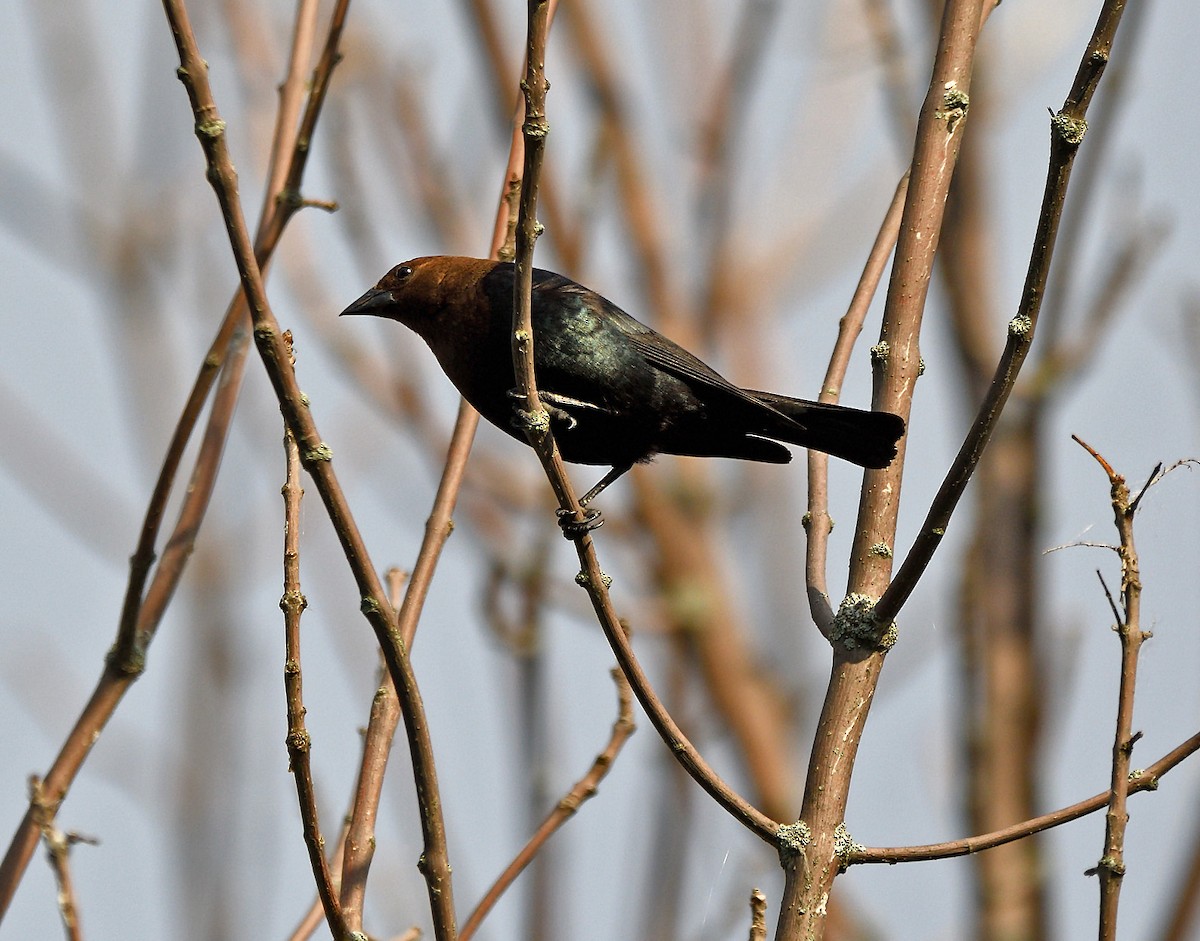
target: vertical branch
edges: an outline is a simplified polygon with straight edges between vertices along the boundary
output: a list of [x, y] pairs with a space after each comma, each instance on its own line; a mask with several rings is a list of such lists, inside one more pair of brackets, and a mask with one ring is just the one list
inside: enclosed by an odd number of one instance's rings
[[[890, 620], [875, 620], [871, 610], [890, 578], [906, 440], [901, 438], [897, 459], [887, 469], [865, 472], [849, 577], [850, 592], [832, 623], [833, 666], [807, 772], [800, 822], [787, 830], [792, 839], [780, 849], [786, 879], [776, 937], [780, 941], [823, 937], [828, 898], [841, 867], [839, 859], [855, 845], [843, 828], [853, 766], [888, 642], [884, 632]], [[921, 112], [879, 345], [872, 350], [876, 367], [873, 406], [909, 418], [914, 384], [920, 371], [919, 332], [948, 192], [969, 107], [970, 80], [981, 9], [980, 0], [949, 0], [945, 7], [931, 81]]]
[[[871, 351], [876, 365], [874, 407], [899, 414], [908, 422], [914, 388], [920, 369], [919, 335], [948, 194], [969, 112], [971, 72], [980, 22], [979, 0], [953, 0], [945, 6], [938, 47], [928, 91], [919, 116], [916, 141], [879, 344]], [[902, 437], [898, 457], [887, 469], [865, 472], [849, 580], [852, 591], [878, 599], [888, 584], [907, 439]]]
[[[311, 739], [306, 729], [300, 646], [300, 621], [308, 602], [301, 591], [299, 543], [301, 501], [304, 492], [299, 482], [300, 462], [298, 447], [290, 430], [285, 430], [286, 476], [282, 491], [285, 505], [283, 570], [284, 591], [279, 604], [285, 618], [285, 650], [284, 683], [287, 707], [288, 730], [286, 738], [290, 769], [294, 775], [305, 842], [319, 895], [332, 936], [340, 941], [349, 935], [325, 854], [324, 840], [321, 834], [310, 762]], [[284, 338], [290, 344], [290, 332]]]
[[1006, 346], [975, 420], [933, 502], [911, 550], [875, 610], [875, 618], [884, 624], [892, 620], [906, 601], [942, 539], [950, 519], [992, 433], [1028, 353], [1042, 303], [1074, 159], [1087, 128], [1086, 112], [1109, 58], [1114, 37], [1125, 7], [1123, 0], [1106, 0], [1062, 109], [1051, 119], [1051, 149], [1047, 180], [1022, 296], [1016, 316], [1010, 322]]
[[[757, 661], [719, 550], [721, 536], [713, 526], [712, 504], [706, 499], [680, 499], [680, 493], [703, 494], [708, 490], [708, 469], [702, 461], [674, 462], [676, 484], [665, 483], [662, 463], [653, 475], [633, 469], [634, 514], [653, 543], [654, 574], [659, 591], [671, 594], [690, 584], [703, 583], [708, 603], [681, 617], [682, 609], [673, 609], [668, 628], [686, 637], [711, 701], [736, 743], [758, 805], [767, 816], [784, 819], [791, 814], [795, 788], [788, 737], [783, 695]], [[669, 212], [661, 211], [660, 193], [651, 178], [649, 161], [621, 87], [621, 54], [608, 49], [596, 15], [586, 4], [572, 4], [565, 10], [574, 45], [599, 113], [597, 162], [611, 163], [615, 193], [630, 247], [628, 253], [660, 330], [686, 346], [699, 341], [696, 320], [688, 315], [688, 302], [672, 286]], [[752, 60], [772, 13], [770, 1], [747, 6], [727, 76], [717, 83], [716, 97], [706, 111], [705, 149], [714, 154], [705, 190], [712, 194], [729, 183], [720, 177], [734, 165], [715, 156], [716, 151], [724, 151], [756, 69]], [[742, 313], [747, 305], [745, 267], [726, 257], [720, 265], [708, 266], [705, 294], [713, 316], [736, 284], [736, 309]], [[721, 230], [725, 223], [711, 218], [703, 228]]]
[[1148, 488], [1159, 479], [1162, 467], [1158, 466], [1141, 492], [1132, 499], [1125, 478], [1117, 473], [1100, 454], [1076, 436], [1072, 436], [1102, 467], [1110, 481], [1110, 498], [1119, 539], [1117, 550], [1121, 564], [1120, 607], [1104, 587], [1117, 622], [1115, 626], [1122, 650], [1116, 726], [1112, 755], [1110, 792], [1108, 802], [1104, 851], [1093, 873], [1098, 873], [1100, 889], [1099, 941], [1114, 941], [1117, 937], [1117, 917], [1122, 881], [1125, 873], [1124, 838], [1129, 817], [1126, 807], [1129, 794], [1132, 749], [1140, 735], [1132, 732], [1133, 711], [1138, 658], [1142, 643], [1149, 635], [1140, 628], [1141, 581], [1138, 556], [1134, 540], [1133, 525], [1137, 506]]
[[[347, 926], [351, 931], [361, 931], [367, 879], [375, 848], [375, 822], [382, 791], [383, 782], [396, 729], [400, 720], [400, 706], [395, 686], [385, 668], [379, 685], [374, 695], [363, 741], [363, 753], [344, 842], [340, 901]], [[390, 598], [394, 607], [400, 603], [400, 590], [406, 575], [393, 567], [386, 574]]]
[[751, 892], [750, 905], [752, 918], [748, 941], [766, 941], [766, 916], [767, 900], [765, 894], [757, 888]]
[[549, 416], [538, 398], [534, 362], [534, 341], [532, 319], [532, 284], [534, 243], [543, 231], [536, 217], [539, 181], [549, 127], [545, 114], [547, 87], [544, 68], [549, 8], [549, 0], [528, 0], [526, 75], [521, 84], [525, 105], [522, 132], [524, 144], [524, 162], [520, 188], [518, 220], [516, 229], [512, 350], [519, 412], [529, 441], [544, 465], [561, 507], [581, 523], [585, 521], [551, 432]]
[[391, 676], [401, 698], [425, 845], [419, 864], [426, 881], [436, 941], [452, 941], [456, 936], [451, 875], [441, 801], [431, 740], [417, 681], [392, 610], [332, 465], [332, 450], [321, 438], [306, 396], [301, 391], [277, 322], [270, 306], [243, 217], [236, 173], [230, 159], [223, 121], [217, 108], [183, 0], [163, 0], [180, 59], [178, 75], [185, 85], [193, 110], [196, 131], [206, 158], [208, 178], [218, 200], [240, 278], [252, 315], [256, 345], [286, 421], [297, 440], [303, 465], [315, 483], [363, 599], [361, 608], [375, 632]]
[[70, 849], [72, 845], [80, 843], [98, 844], [97, 840], [72, 833], [66, 833], [59, 829], [55, 821], [56, 807], [46, 801], [42, 781], [35, 776], [30, 781], [30, 804], [35, 810], [38, 826], [45, 844], [58, 889], [57, 898], [59, 911], [67, 941], [82, 941], [83, 936], [79, 917], [76, 893], [70, 867]]
[[[185, 569], [210, 500], [244, 372], [248, 337], [239, 327], [246, 318], [246, 299], [240, 292], [231, 303], [200, 368], [164, 456], [133, 556], [115, 642], [96, 687], [42, 782], [46, 799], [60, 805], [97, 739], [127, 691], [144, 669], [146, 651]], [[281, 111], [288, 116], [278, 121], [272, 151], [275, 156], [289, 155], [287, 184], [297, 192], [305, 168], [308, 145], [337, 56], [341, 20], [348, 0], [339, 0], [299, 133], [291, 135], [289, 152], [278, 136], [294, 123], [304, 82], [298, 63], [307, 62], [311, 47], [303, 9], [299, 12], [292, 43], [289, 73], [281, 89]], [[159, 560], [155, 550], [163, 518], [186, 449], [210, 393], [219, 378], [214, 403], [178, 519]], [[0, 864], [0, 919], [6, 912], [35, 847], [38, 832], [32, 807], [22, 820]], [[267, 198], [272, 210], [260, 229], [256, 247], [260, 264], [267, 264], [286, 223], [299, 204], [286, 210], [273, 194]], [[279, 177], [277, 164], [268, 170], [273, 181]]]
[[[839, 321], [839, 331], [818, 399], [823, 402], [837, 403], [855, 343], [861, 333], [864, 321], [898, 237], [909, 177], [906, 172], [899, 182], [870, 252], [847, 312]], [[807, 535], [806, 554], [806, 583], [811, 614], [817, 627], [829, 639], [833, 628], [833, 611], [829, 600], [826, 570], [828, 539], [833, 523], [828, 512], [828, 454], [809, 449], [807, 456], [808, 474], [808, 507], [804, 522]]]
[[[530, 443], [536, 451], [563, 510], [580, 523], [586, 522], [550, 431], [548, 415], [538, 400], [534, 372], [532, 321], [532, 250], [540, 229], [536, 221], [537, 181], [548, 127], [545, 120], [545, 81], [543, 63], [547, 22], [547, 0], [529, 0], [527, 76], [522, 86], [526, 96], [524, 176], [521, 189], [514, 285], [513, 354], [518, 400], [526, 406], [520, 410]], [[655, 693], [636, 658], [624, 628], [617, 617], [608, 593], [609, 578], [600, 569], [590, 534], [582, 526], [574, 539], [581, 569], [576, 581], [587, 590], [592, 606], [626, 678], [655, 727], [686, 771], [738, 821], [766, 840], [774, 840], [777, 824], [739, 795], [713, 771], [675, 723]]]

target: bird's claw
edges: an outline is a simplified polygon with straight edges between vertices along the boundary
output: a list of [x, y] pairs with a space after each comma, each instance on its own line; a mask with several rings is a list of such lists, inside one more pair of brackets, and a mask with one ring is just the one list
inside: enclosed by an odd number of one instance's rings
[[543, 400], [543, 405], [551, 419], [564, 423], [566, 431], [573, 430], [578, 424], [577, 419], [567, 411], [552, 405], [547, 405]]
[[[554, 404], [549, 400], [553, 397], [548, 393], [539, 393], [538, 398], [542, 409], [550, 419], [560, 422], [564, 425], [566, 430], [573, 430], [578, 424], [578, 420], [570, 413]], [[536, 409], [528, 411], [520, 407], [526, 400], [526, 396], [518, 389], [514, 388], [507, 391], [508, 397], [516, 403], [514, 407], [517, 416], [512, 424], [520, 430], [524, 430], [536, 420], [531, 416], [536, 415]]]
[[604, 520], [600, 511], [596, 509], [584, 509], [584, 520], [577, 520], [573, 511], [561, 509], [555, 510], [560, 528], [567, 539], [574, 540], [603, 525]]

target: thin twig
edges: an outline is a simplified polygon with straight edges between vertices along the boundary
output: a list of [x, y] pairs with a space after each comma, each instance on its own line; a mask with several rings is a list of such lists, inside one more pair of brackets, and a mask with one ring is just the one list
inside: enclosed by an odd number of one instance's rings
[[[368, 872], [375, 852], [375, 824], [388, 762], [396, 729], [400, 720], [400, 705], [394, 684], [384, 665], [380, 682], [373, 697], [363, 741], [363, 751], [351, 808], [348, 818], [342, 858], [341, 904], [348, 928], [353, 931], [361, 931]], [[392, 567], [385, 575], [392, 607], [399, 605], [406, 574]]]
[[[545, 48], [546, 0], [530, 0], [528, 69], [526, 78], [525, 159], [517, 232], [514, 301], [513, 354], [519, 400], [523, 401], [529, 440], [539, 457], [561, 507], [581, 523], [584, 517], [549, 428], [549, 420], [537, 397], [533, 352], [536, 339], [532, 333], [532, 251], [538, 232], [536, 220], [537, 180], [547, 127], [545, 120], [545, 79], [541, 56]], [[601, 570], [594, 551], [591, 534], [581, 529], [574, 541], [581, 566], [577, 580], [587, 591], [595, 612], [624, 673], [654, 725], [685, 769], [736, 819], [764, 839], [772, 841], [778, 825], [739, 795], [710, 768], [671, 718], [643, 673], [607, 593], [608, 578]]]
[[[783, 700], [764, 673], [753, 665], [735, 604], [720, 574], [714, 582], [711, 572], [723, 570], [716, 547], [720, 541], [697, 508], [706, 504], [708, 469], [703, 461], [675, 463], [679, 478], [675, 489], [701, 496], [690, 500], [671, 495], [660, 470], [652, 474], [633, 468], [634, 512], [653, 541], [661, 570], [674, 570], [683, 580], [703, 582], [711, 599], [704, 625], [691, 634], [699, 668], [713, 704], [734, 737], [764, 817], [784, 816], [792, 799], [788, 750], [779, 748]], [[584, 3], [564, 7], [566, 23], [601, 118], [597, 134], [595, 165], [612, 164], [615, 190], [636, 271], [635, 279], [643, 285], [646, 304], [662, 331], [687, 346], [700, 341], [696, 318], [687, 315], [688, 299], [672, 286], [669, 213], [660, 210], [657, 192], [633, 117], [637, 110], [625, 106], [620, 50], [609, 50], [600, 18]], [[751, 80], [752, 65], [744, 60], [761, 39], [762, 22], [742, 22], [729, 80], [743, 86]], [[726, 258], [708, 289], [709, 301], [716, 306], [743, 266]], [[745, 277], [738, 284], [737, 308], [740, 315], [755, 305], [746, 299], [748, 284]], [[774, 280], [768, 264], [757, 271], [750, 281]], [[771, 10], [761, 8], [745, 15], [770, 20]], [[609, 642], [623, 643], [613, 628]], [[722, 660], [734, 666], [724, 671]], [[643, 699], [634, 680], [635, 694]]]
[[302, 464], [315, 483], [363, 599], [361, 607], [376, 635], [401, 700], [419, 805], [424, 847], [419, 866], [426, 880], [436, 941], [453, 941], [456, 935], [450, 868], [432, 745], [415, 674], [399, 634], [394, 614], [333, 469], [330, 448], [320, 437], [307, 396], [301, 392], [294, 370], [290, 367], [278, 322], [271, 310], [246, 228], [225, 134], [225, 128], [208, 83], [207, 66], [200, 55], [183, 0], [163, 0], [181, 62], [178, 74], [187, 89], [208, 168], [207, 175], [218, 199], [242, 285], [252, 312], [255, 342], [285, 418], [299, 445]]
[[56, 807], [46, 802], [41, 780], [35, 776], [29, 780], [30, 805], [36, 809], [38, 826], [47, 849], [47, 853], [58, 889], [57, 898], [59, 912], [68, 941], [82, 941], [83, 936], [79, 916], [77, 899], [70, 867], [70, 846], [80, 843], [98, 845], [98, 840], [73, 833], [66, 833], [59, 829], [55, 821]]
[[[168, 446], [130, 565], [130, 575], [115, 642], [96, 687], [42, 782], [46, 798], [60, 805], [102, 730], [127, 691], [144, 669], [145, 653], [180, 580], [208, 506], [244, 372], [247, 337], [238, 327], [246, 320], [245, 298], [240, 291], [231, 303], [201, 367]], [[176, 525], [165, 546], [161, 560], [154, 570], [155, 550], [162, 519], [184, 453], [209, 394], [220, 376], [208, 423]], [[38, 832], [31, 807], [22, 820], [0, 865], [0, 919], [5, 914], [36, 845]], [[288, 218], [275, 203], [269, 220], [261, 220], [257, 247], [260, 264], [267, 265]], [[288, 180], [297, 189], [305, 166], [308, 138], [291, 137]], [[328, 81], [318, 80], [310, 93], [307, 129], [310, 137]], [[292, 43], [292, 63], [307, 61], [310, 49], [305, 45], [305, 33], [298, 20]], [[281, 100], [286, 106], [297, 99], [290, 86], [303, 87], [303, 74], [291, 68]], [[322, 66], [331, 70], [334, 55], [322, 57]], [[271, 152], [282, 155], [287, 149], [274, 143]], [[337, 47], [332, 33], [326, 49]], [[147, 590], [146, 583], [153, 568], [154, 577]], [[274, 180], [277, 167], [268, 171]]]
[[1006, 346], [974, 423], [936, 495], [915, 542], [874, 611], [879, 623], [889, 623], [908, 599], [945, 534], [946, 527], [990, 437], [1030, 349], [1043, 298], [1073, 162], [1085, 132], [1087, 109], [1108, 61], [1113, 38], [1126, 4], [1121, 0], [1106, 0], [1064, 105], [1051, 121], [1051, 147], [1048, 176], [1021, 302], [1017, 314], [1010, 323]]
[[404, 644], [409, 648], [413, 644], [418, 623], [442, 550], [454, 527], [452, 516], [466, 471], [467, 462], [478, 425], [479, 415], [465, 400], [461, 400], [445, 463], [433, 504], [426, 522], [424, 536], [398, 616], [399, 627]]
[[[586, 523], [586, 517], [579, 505], [550, 427], [549, 415], [539, 399], [536, 380], [532, 318], [533, 245], [543, 230], [536, 217], [539, 181], [549, 127], [545, 115], [547, 84], [544, 68], [549, 9], [549, 0], [528, 0], [526, 72], [522, 85], [525, 103], [522, 127], [524, 155], [515, 246], [512, 353], [517, 386], [514, 394], [520, 405], [518, 413], [523, 418], [529, 443], [538, 453], [563, 510], [571, 514], [577, 523]], [[579, 539], [588, 538], [582, 531]]]
[[[878, 682], [885, 648], [880, 628], [890, 622], [862, 616], [883, 593], [891, 572], [907, 438], [901, 437], [896, 458], [887, 469], [864, 472], [849, 573], [846, 615], [835, 625], [831, 671], [806, 774], [800, 821], [781, 833], [780, 859], [785, 873], [776, 937], [781, 941], [823, 935], [830, 897], [847, 841], [844, 831], [845, 814], [856, 755]], [[932, 73], [920, 117], [879, 342], [871, 351], [875, 367], [872, 406], [909, 419], [920, 364], [920, 329], [948, 192], [966, 122], [973, 62], [981, 15], [980, 0], [950, 0], [945, 4]]]
[[1100, 463], [1110, 481], [1110, 498], [1120, 542], [1121, 576], [1121, 603], [1119, 611], [1105, 584], [1105, 591], [1114, 614], [1122, 652], [1115, 737], [1112, 752], [1110, 795], [1107, 812], [1104, 851], [1094, 871], [1099, 875], [1100, 892], [1099, 941], [1115, 941], [1117, 934], [1117, 918], [1121, 888], [1125, 871], [1124, 846], [1128, 815], [1126, 804], [1129, 792], [1132, 748], [1138, 737], [1132, 729], [1138, 658], [1142, 644], [1149, 635], [1140, 629], [1141, 580], [1138, 555], [1134, 540], [1133, 526], [1137, 503], [1162, 472], [1162, 464], [1157, 465], [1147, 482], [1135, 499], [1131, 499], [1126, 481], [1090, 446], [1077, 437], [1072, 437]]
[[566, 823], [579, 809], [581, 805], [597, 793], [599, 785], [608, 773], [625, 743], [636, 729], [632, 711], [632, 697], [628, 682], [620, 671], [614, 670], [613, 675], [618, 694], [618, 714], [613, 724], [609, 741], [601, 752], [597, 755], [588, 771], [557, 804], [544, 820], [527, 843], [487, 891], [464, 924], [459, 935], [460, 941], [468, 941], [503, 894], [540, 851], [552, 835]]
[[749, 941], [766, 941], [766, 917], [767, 899], [764, 893], [759, 889], [755, 888], [751, 893], [750, 904], [752, 919], [749, 934]]
[[[320, 896], [316, 894], [312, 903], [286, 941], [307, 941], [320, 927], [325, 918], [325, 910]], [[342, 860], [344, 855], [347, 835], [347, 826], [343, 822], [337, 842], [329, 856], [330, 879], [335, 886], [342, 883]], [[343, 903], [343, 915], [347, 914]]]
[[[320, 827], [310, 760], [311, 740], [306, 728], [300, 641], [300, 622], [308, 601], [302, 593], [300, 579], [300, 513], [303, 490], [300, 484], [300, 458], [294, 435], [287, 429], [284, 436], [286, 475], [282, 491], [285, 505], [283, 570], [284, 590], [280, 602], [285, 621], [285, 645], [284, 684], [286, 698], [288, 727], [286, 739], [290, 769], [294, 775], [304, 837], [317, 889], [333, 939], [347, 939], [350, 934], [330, 872]], [[284, 341], [291, 346], [291, 336], [288, 332]]]
[[[897, 241], [909, 180], [907, 171], [899, 181], [870, 252], [846, 313], [839, 322], [838, 334], [817, 400], [834, 403], [838, 401], [854, 346], [861, 333], [865, 318]], [[807, 535], [806, 556], [806, 583], [811, 614], [817, 627], [827, 639], [831, 636], [834, 613], [829, 599], [826, 569], [828, 540], [833, 524], [828, 512], [828, 455], [816, 450], [808, 450], [808, 507], [804, 522]]]
[[[1085, 267], [1082, 254], [1097, 226], [1094, 213], [1100, 188], [1112, 184], [1112, 171], [1106, 172], [1107, 161], [1123, 125], [1118, 119], [1120, 111], [1131, 99], [1134, 51], [1153, 4], [1135, 3], [1130, 5], [1122, 32], [1122, 51], [1126, 54], [1110, 67], [1103, 97], [1097, 102], [1096, 113], [1089, 124], [1091, 132], [1087, 154], [1077, 171], [1071, 204], [1065, 207], [1059, 239], [1061, 260], [1047, 286], [1042, 321], [1042, 356], [1033, 374], [1034, 380], [1053, 373], [1057, 361], [1072, 354], [1063, 336], [1068, 311], [1081, 305], [1076, 299], [1076, 282]], [[1090, 346], [1108, 333], [1088, 323], [1079, 333], [1082, 344]], [[1112, 279], [1114, 264], [1106, 261], [1098, 267], [1107, 277], [1088, 274], [1084, 283]], [[1098, 292], [1095, 296], [1102, 306], [1108, 302], [1109, 294]], [[1096, 319], [1095, 305], [1085, 304], [1090, 319]], [[1035, 389], [1043, 390], [1055, 383], [1035, 382]], [[1128, 285], [1133, 278], [1126, 278], [1123, 284]]]
[[1122, 618], [1114, 598], [1105, 580], [1101, 571], [1097, 568], [1096, 572], [1111, 611], [1113, 615], [1115, 624], [1119, 624]]
[[[512, 246], [517, 214], [515, 201], [522, 171], [524, 147], [522, 136], [524, 101], [520, 94], [513, 96], [510, 70], [513, 64], [508, 60], [494, 0], [466, 0], [489, 69], [495, 112], [507, 119], [512, 116], [510, 156], [516, 155], [516, 163], [509, 166], [497, 216], [497, 227], [493, 236], [493, 246], [503, 246], [498, 257], [504, 261], [512, 261]], [[543, 205], [542, 211], [549, 223], [557, 249], [568, 270], [574, 270], [581, 256], [578, 233], [561, 210], [556, 194], [560, 188], [554, 185], [550, 174], [544, 171], [540, 186]], [[558, 7], [557, 0], [551, 1], [548, 19], [552, 24]]]
[[[1112, 795], [1110, 789], [1075, 804], [994, 832], [945, 843], [902, 847], [868, 847], [852, 850], [844, 860], [846, 864], [892, 864], [951, 858], [981, 852], [1075, 820], [1107, 807]], [[1156, 790], [1162, 777], [1194, 753], [1200, 750], [1200, 731], [1148, 767], [1131, 773], [1129, 785], [1129, 794]]]

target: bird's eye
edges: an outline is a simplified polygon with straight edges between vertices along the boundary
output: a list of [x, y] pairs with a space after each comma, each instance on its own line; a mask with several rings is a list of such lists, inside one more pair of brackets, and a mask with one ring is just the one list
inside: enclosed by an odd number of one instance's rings
[[412, 268], [407, 265], [400, 265], [395, 268], [392, 273], [396, 281], [402, 282], [408, 279], [412, 274]]

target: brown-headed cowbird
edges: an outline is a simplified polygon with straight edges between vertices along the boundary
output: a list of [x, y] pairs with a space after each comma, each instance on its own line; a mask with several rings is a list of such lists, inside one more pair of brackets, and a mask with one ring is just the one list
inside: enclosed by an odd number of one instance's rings
[[[726, 457], [773, 463], [789, 463], [792, 453], [779, 441], [819, 450], [868, 468], [886, 467], [894, 457], [905, 422], [897, 415], [802, 400], [738, 387], [678, 345], [638, 321], [600, 295], [561, 275], [535, 268], [533, 275], [532, 310], [536, 384], [562, 456], [568, 462], [612, 466], [611, 472], [581, 501], [585, 505], [631, 466], [660, 454]], [[424, 339], [459, 392], [487, 420], [520, 440], [527, 439], [513, 424], [514, 379], [511, 346], [514, 265], [467, 257], [437, 256], [413, 259], [396, 266], [342, 314], [367, 314], [397, 320]]]

